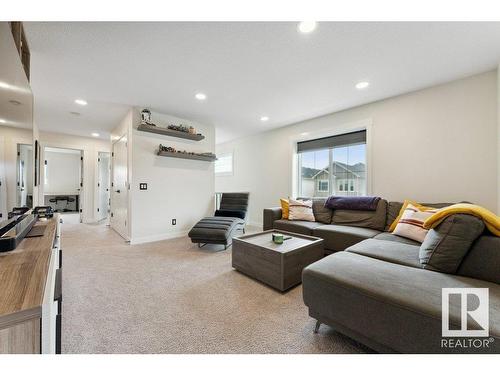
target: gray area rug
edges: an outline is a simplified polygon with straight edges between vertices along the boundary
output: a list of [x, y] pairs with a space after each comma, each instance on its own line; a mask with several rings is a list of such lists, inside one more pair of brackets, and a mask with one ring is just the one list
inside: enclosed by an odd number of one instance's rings
[[103, 225], [63, 224], [62, 248], [63, 252], [63, 353], [365, 353], [366, 348], [322, 325], [319, 334], [312, 333], [315, 321], [308, 316], [307, 309], [303, 303], [301, 286], [282, 294], [233, 270], [231, 266], [231, 250], [216, 252], [212, 249], [199, 249], [186, 238], [182, 238], [132, 246], [125, 243], [115, 232]]

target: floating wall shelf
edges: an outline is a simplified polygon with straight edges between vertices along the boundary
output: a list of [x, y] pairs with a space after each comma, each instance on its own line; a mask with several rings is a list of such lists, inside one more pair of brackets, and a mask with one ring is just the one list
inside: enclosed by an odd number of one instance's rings
[[157, 155], [160, 156], [166, 157], [177, 158], [195, 160], [211, 162], [215, 161], [217, 159], [214, 154], [214, 156], [195, 155], [186, 153], [174, 152], [158, 151]]
[[164, 135], [174, 137], [192, 140], [197, 141], [202, 141], [205, 137], [200, 134], [192, 134], [184, 132], [161, 127], [144, 124], [140, 124], [136, 130], [147, 132]]

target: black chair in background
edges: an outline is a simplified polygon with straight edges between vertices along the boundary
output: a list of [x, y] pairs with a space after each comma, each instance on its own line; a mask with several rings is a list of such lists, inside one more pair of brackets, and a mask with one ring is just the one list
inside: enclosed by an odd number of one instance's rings
[[239, 229], [244, 233], [248, 208], [249, 197], [249, 193], [223, 193], [220, 202], [220, 207], [215, 211], [214, 216], [204, 218], [197, 223], [191, 230], [188, 235], [193, 243], [197, 243], [199, 247], [209, 244], [223, 244], [225, 249], [232, 244], [232, 238]]

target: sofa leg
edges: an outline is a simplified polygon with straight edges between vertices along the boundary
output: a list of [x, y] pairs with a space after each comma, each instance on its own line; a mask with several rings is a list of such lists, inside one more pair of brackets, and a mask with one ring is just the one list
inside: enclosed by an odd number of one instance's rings
[[320, 321], [316, 321], [315, 327], [313, 331], [316, 335], [318, 332], [321, 324]]

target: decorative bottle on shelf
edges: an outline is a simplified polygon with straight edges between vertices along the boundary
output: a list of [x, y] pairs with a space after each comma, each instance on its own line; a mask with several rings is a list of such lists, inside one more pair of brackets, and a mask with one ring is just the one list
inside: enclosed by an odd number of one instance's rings
[[143, 109], [141, 112], [141, 124], [151, 125], [155, 125], [151, 122], [151, 111], [148, 109]]

